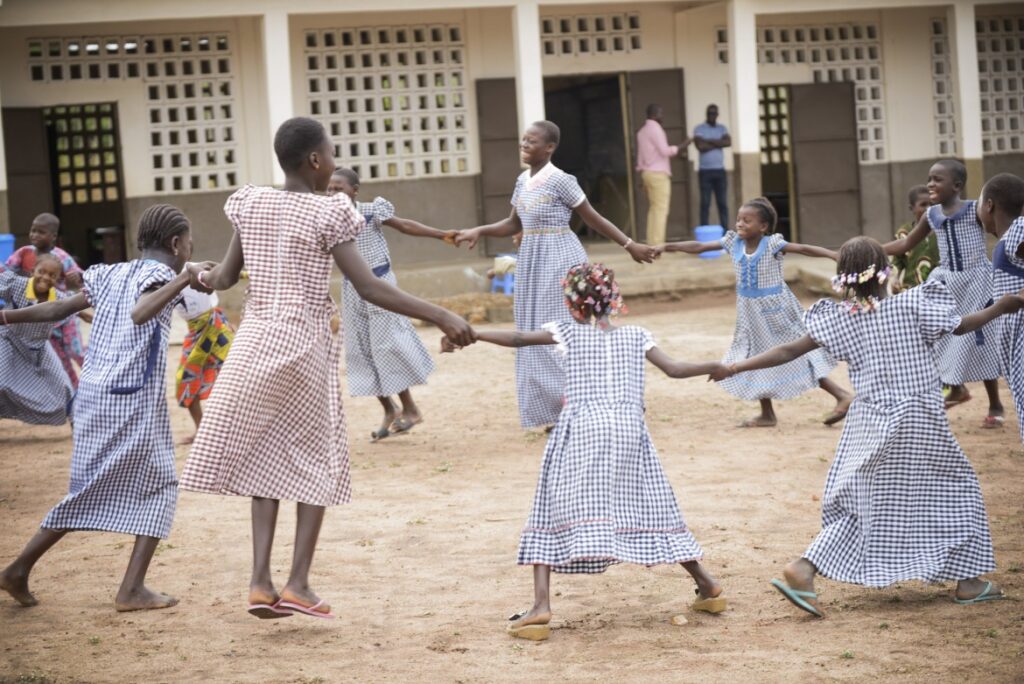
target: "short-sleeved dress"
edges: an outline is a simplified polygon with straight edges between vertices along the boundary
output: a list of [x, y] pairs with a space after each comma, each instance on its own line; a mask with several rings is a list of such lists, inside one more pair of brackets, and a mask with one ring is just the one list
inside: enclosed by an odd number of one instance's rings
[[[1002, 370], [1012, 393], [1016, 408], [1022, 441], [1024, 441], [1024, 311], [1018, 311], [1012, 314], [1000, 317], [997, 321], [1000, 332], [1000, 346]], [[993, 254], [993, 299], [1008, 294], [1015, 294], [1024, 288], [1024, 259], [1017, 256], [1020, 247], [1024, 242], [1024, 217], [1018, 217], [997, 244]]]
[[549, 565], [557, 573], [600, 573], [613, 563], [628, 562], [647, 566], [678, 563], [702, 558], [702, 550], [684, 522], [675, 496], [658, 458], [644, 420], [645, 354], [655, 343], [649, 331], [632, 325], [604, 330], [573, 322], [555, 322], [542, 326], [553, 334], [558, 344], [553, 350], [565, 356], [566, 402], [545, 449], [531, 513], [520, 539], [517, 563]]
[[337, 307], [330, 296], [331, 250], [340, 242], [354, 239], [364, 223], [345, 194], [328, 197], [248, 185], [229, 196], [224, 211], [239, 236], [249, 280], [244, 313], [229, 354], [204, 409], [204, 415], [181, 478], [182, 489], [208, 493], [292, 500], [313, 505], [339, 505], [351, 499], [347, 431], [342, 407], [339, 370], [342, 341]]
[[[514, 299], [514, 315], [516, 330], [532, 331], [551, 321], [574, 321], [566, 304], [561, 281], [571, 267], [587, 262], [587, 254], [569, 224], [574, 209], [585, 201], [586, 197], [575, 177], [549, 163], [532, 177], [527, 169], [517, 179], [511, 201], [523, 226], [522, 239], [517, 253]], [[550, 425], [556, 421], [563, 405], [565, 375], [561, 359], [553, 348], [541, 346], [517, 348], [515, 365], [516, 385], [521, 425], [525, 428]]]
[[[735, 332], [731, 346], [723, 360], [723, 364], [735, 363], [803, 337], [807, 333], [802, 321], [804, 310], [785, 282], [783, 271], [784, 247], [788, 244], [778, 233], [763, 236], [753, 254], [747, 254], [745, 243], [734, 231], [728, 231], [721, 241], [722, 247], [731, 257], [736, 277], [737, 311]], [[737, 374], [717, 384], [736, 397], [747, 400], [774, 399], [790, 399], [818, 386], [820, 380], [828, 375], [837, 363], [824, 351], [816, 350], [781, 366]]]
[[840, 303], [824, 299], [811, 308], [805, 318], [810, 336], [839, 359], [847, 361], [856, 396], [848, 414], [822, 498], [822, 529], [804, 554], [826, 578], [873, 587], [883, 587], [902, 580], [918, 579], [930, 582], [974, 578], [996, 568], [986, 512], [977, 477], [951, 431], [944, 408], [941, 383], [936, 364], [936, 342], [959, 326], [956, 302], [950, 291], [937, 279], [882, 301], [875, 312], [852, 314]]
[[[943, 281], [956, 300], [957, 312], [961, 317], [979, 311], [992, 302], [992, 265], [988, 258], [984, 232], [976, 217], [976, 201], [968, 200], [963, 203], [959, 211], [952, 216], [944, 216], [941, 205], [934, 205], [927, 211], [927, 219], [938, 240], [940, 259], [940, 266], [932, 270], [929, 278]], [[999, 345], [999, 324], [992, 322], [969, 335], [959, 336], [947, 336], [937, 342], [938, 364], [943, 384], [954, 385], [999, 378], [1000, 374]]]
[[[73, 386], [78, 385], [78, 374], [72, 361], [80, 366], [84, 363], [84, 350], [77, 322], [77, 315], [69, 318], [51, 331], [51, 342]], [[8, 258], [7, 267], [27, 277], [32, 275], [38, 258], [38, 251], [34, 245], [27, 245], [18, 249]], [[53, 247], [49, 253], [60, 259], [65, 277], [71, 274], [82, 273], [82, 270], [72, 256], [60, 247]], [[67, 288], [63, 278], [58, 286], [62, 292]]]
[[[403, 391], [414, 385], [424, 384], [434, 368], [433, 361], [408, 318], [362, 300], [352, 283], [346, 278], [343, 285], [343, 306], [346, 371], [349, 391], [352, 396], [390, 396]], [[365, 218], [365, 225], [356, 238], [356, 244], [361, 255], [377, 277], [393, 285], [397, 285], [397, 280], [391, 268], [391, 258], [381, 224], [395, 216], [394, 206], [384, 198], [376, 197], [372, 203], [356, 202], [356, 210]]]
[[[32, 424], [62, 425], [67, 420], [71, 407], [73, 388], [56, 352], [48, 342], [54, 322], [0, 326], [0, 418], [9, 418]], [[19, 309], [37, 303], [31, 279], [16, 275], [14, 271], [0, 272], [0, 300], [6, 301], [8, 309]], [[68, 295], [51, 288], [51, 301]]]
[[165, 538], [169, 535], [176, 507], [177, 487], [174, 453], [166, 395], [165, 371], [170, 322], [174, 300], [149, 322], [136, 326], [130, 315], [139, 297], [151, 287], [163, 285], [175, 278], [174, 270], [155, 260], [136, 260], [117, 264], [91, 266], [84, 274], [83, 290], [95, 311], [86, 358], [75, 399], [70, 488], [68, 495], [49, 512], [41, 527], [58, 530], [98, 530]]

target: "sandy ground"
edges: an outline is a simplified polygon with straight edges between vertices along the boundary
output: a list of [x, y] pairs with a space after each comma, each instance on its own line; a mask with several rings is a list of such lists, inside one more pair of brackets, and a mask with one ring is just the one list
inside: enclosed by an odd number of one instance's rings
[[[248, 500], [182, 493], [172, 537], [161, 545], [151, 571], [151, 586], [182, 598], [179, 607], [150, 613], [117, 614], [111, 605], [132, 541], [116, 534], [72, 534], [43, 559], [32, 578], [41, 605], [27, 610], [0, 596], [0, 682], [226, 682], [459, 681], [597, 680], [726, 682], [825, 681], [1024, 681], [1024, 610], [1016, 600], [964, 608], [950, 601], [950, 587], [909, 582], [879, 591], [821, 581], [826, 620], [816, 621], [795, 610], [767, 585], [786, 561], [798, 555], [818, 530], [820, 494], [840, 431], [817, 423], [832, 402], [820, 391], [780, 405], [780, 427], [756, 432], [733, 427], [755, 409], [698, 380], [672, 381], [651, 368], [647, 392], [649, 428], [688, 522], [707, 553], [705, 561], [725, 586], [731, 609], [718, 617], [688, 612], [693, 589], [681, 568], [617, 566], [600, 576], [554, 577], [555, 632], [547, 643], [512, 640], [503, 633], [504, 617], [531, 602], [531, 571], [514, 565], [518, 534], [531, 500], [545, 439], [517, 428], [511, 350], [482, 345], [441, 358], [430, 385], [416, 391], [427, 421], [411, 433], [372, 446], [367, 440], [379, 417], [374, 399], [345, 399], [350, 426], [355, 503], [328, 512], [314, 569], [315, 587], [332, 601], [340, 620], [289, 619], [259, 622], [244, 612], [250, 558]], [[981, 398], [952, 412], [953, 428], [981, 476], [1000, 568], [992, 577], [1013, 595], [1024, 596], [1024, 457], [1012, 414], [1003, 432], [978, 429], [984, 408]], [[2, 560], [13, 556], [66, 487], [70, 444], [68, 428], [30, 428], [6, 421], [0, 425]], [[730, 341], [734, 316], [732, 294], [711, 294], [674, 303], [632, 302], [629, 321], [649, 327], [669, 354], [695, 360], [718, 358]], [[283, 582], [290, 558], [294, 508], [284, 506], [274, 571]], [[172, 409], [175, 434], [184, 437], [192, 426], [185, 410]], [[420, 332], [433, 350], [440, 334], [429, 327]], [[671, 616], [682, 613], [690, 619], [684, 627], [670, 624]], [[179, 469], [188, 449], [178, 448]]]

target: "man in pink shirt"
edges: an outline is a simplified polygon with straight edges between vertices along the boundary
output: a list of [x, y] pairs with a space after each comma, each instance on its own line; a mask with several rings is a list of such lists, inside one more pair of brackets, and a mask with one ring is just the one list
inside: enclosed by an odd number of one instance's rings
[[651, 103], [647, 107], [646, 112], [647, 120], [637, 133], [637, 166], [649, 203], [646, 227], [646, 244], [659, 245], [665, 243], [671, 188], [671, 158], [677, 156], [681, 150], [685, 150], [688, 140], [677, 146], [668, 144], [667, 136], [662, 126], [663, 110], [660, 105]]

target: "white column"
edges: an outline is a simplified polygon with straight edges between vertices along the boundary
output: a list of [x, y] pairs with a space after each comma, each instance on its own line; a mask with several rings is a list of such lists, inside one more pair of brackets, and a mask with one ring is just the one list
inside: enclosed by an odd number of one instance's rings
[[949, 29], [952, 65], [956, 94], [956, 106], [959, 141], [959, 151], [968, 168], [968, 196], [976, 197], [983, 181], [981, 160], [983, 156], [979, 81], [974, 4], [966, 0], [960, 0], [947, 9], [947, 22]]
[[514, 5], [512, 12], [516, 86], [519, 128], [522, 132], [531, 122], [545, 119], [543, 76], [542, 70], [539, 9], [537, 0], [521, 0]]
[[760, 153], [759, 108], [756, 19], [752, 3], [747, 0], [731, 0], [728, 4], [728, 55], [732, 98], [731, 102], [732, 147], [735, 154]]
[[[2, 133], [2, 119], [0, 119], [0, 192], [6, 191], [8, 187], [7, 178], [7, 174], [5, 156], [5, 142]], [[0, 228], [5, 228], [8, 221], [6, 216], [0, 215]], [[2, 105], [0, 105], [0, 111], [2, 111]]]
[[758, 68], [757, 57], [756, 14], [751, 0], [730, 0], [727, 5], [729, 65], [731, 90], [730, 117], [733, 161], [734, 165], [734, 195], [737, 202], [761, 195]]
[[[294, 110], [288, 14], [283, 10], [276, 10], [263, 15], [263, 44], [269, 128], [269, 134], [271, 141], [279, 126], [285, 121], [294, 116]], [[276, 186], [284, 183], [284, 174], [275, 157], [272, 159], [273, 181]], [[271, 144], [271, 155], [274, 149]]]

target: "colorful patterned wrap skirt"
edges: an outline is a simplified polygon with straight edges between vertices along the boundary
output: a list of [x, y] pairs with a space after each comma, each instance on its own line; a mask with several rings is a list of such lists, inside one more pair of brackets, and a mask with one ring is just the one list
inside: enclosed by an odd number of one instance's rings
[[217, 307], [188, 322], [189, 331], [183, 343], [181, 360], [176, 375], [176, 397], [180, 406], [189, 407], [195, 399], [207, 400], [217, 376], [227, 356], [234, 337], [234, 332], [221, 308]]

